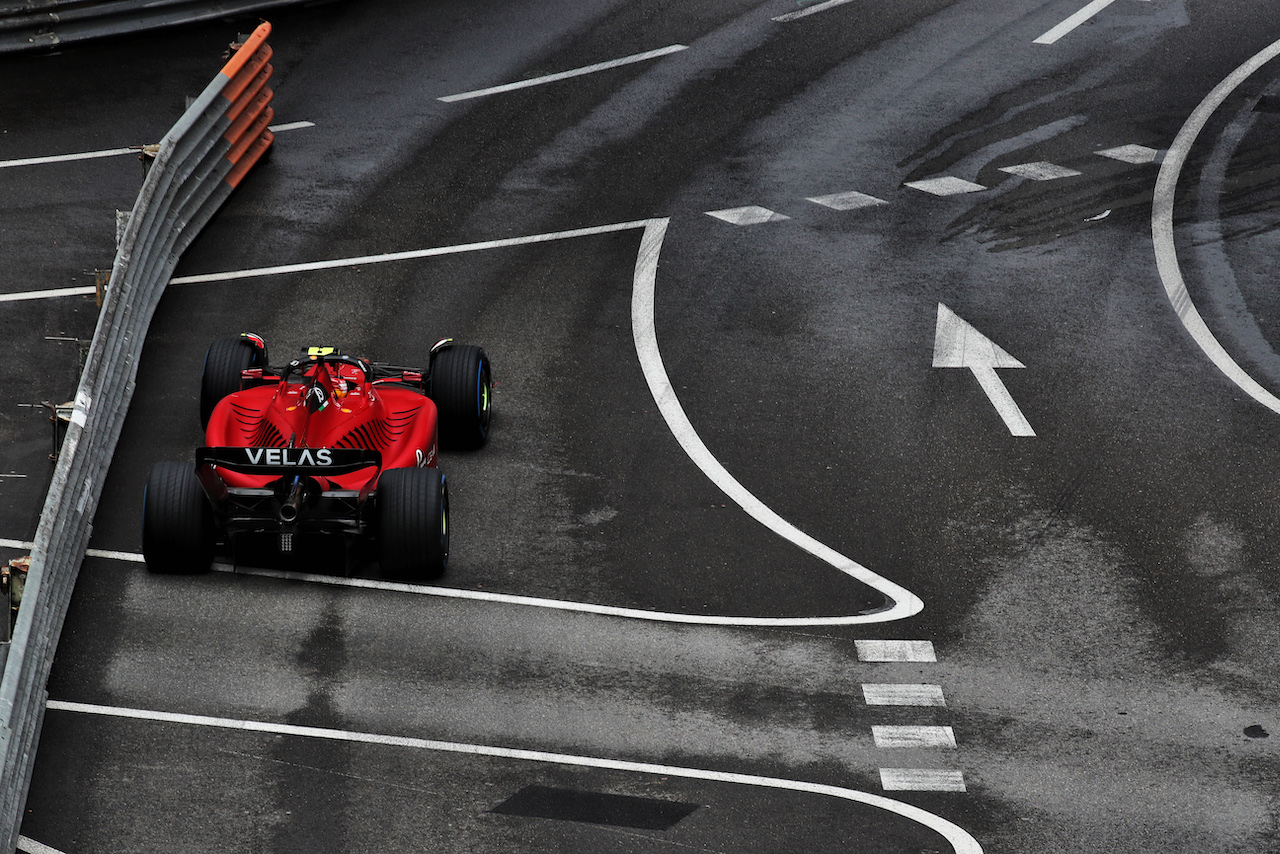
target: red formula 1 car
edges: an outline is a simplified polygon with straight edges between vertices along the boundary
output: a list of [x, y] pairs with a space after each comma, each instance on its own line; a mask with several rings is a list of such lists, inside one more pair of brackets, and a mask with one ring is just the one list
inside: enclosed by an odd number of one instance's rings
[[427, 369], [396, 366], [350, 357], [331, 347], [310, 348], [306, 355], [278, 368], [269, 367], [265, 342], [254, 334], [215, 340], [207, 352], [201, 383], [201, 418], [206, 430], [205, 446], [197, 450], [195, 464], [159, 462], [151, 470], [144, 495], [142, 549], [149, 569], [160, 572], [207, 571], [220, 545], [235, 554], [240, 546], [269, 549], [284, 557], [293, 553], [303, 538], [330, 536], [371, 540], [384, 576], [412, 580], [437, 579], [446, 570], [449, 548], [448, 489], [437, 463], [439, 446], [476, 449], [487, 440], [491, 407], [491, 369], [485, 350], [446, 339], [433, 346]]

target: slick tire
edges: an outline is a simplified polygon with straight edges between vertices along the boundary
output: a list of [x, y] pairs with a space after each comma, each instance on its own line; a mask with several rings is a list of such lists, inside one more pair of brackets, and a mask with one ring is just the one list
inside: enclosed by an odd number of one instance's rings
[[378, 558], [383, 576], [393, 579], [418, 582], [438, 579], [444, 575], [448, 565], [449, 543], [448, 492], [445, 476], [437, 468], [405, 468], [386, 471], [380, 477], [376, 495], [378, 515]]
[[436, 353], [432, 362], [429, 395], [438, 410], [441, 447], [452, 450], [474, 450], [482, 447], [488, 438], [492, 400], [492, 378], [489, 360], [483, 348], [472, 345], [452, 345]]
[[214, 339], [207, 351], [202, 372], [200, 398], [200, 415], [202, 428], [207, 428], [210, 417], [217, 404], [225, 397], [241, 389], [241, 372], [252, 367], [266, 367], [262, 362], [262, 352], [242, 337]]
[[149, 570], [158, 573], [195, 573], [208, 571], [213, 560], [215, 540], [213, 511], [191, 464], [165, 461], [153, 465], [144, 490], [142, 535], [144, 559]]

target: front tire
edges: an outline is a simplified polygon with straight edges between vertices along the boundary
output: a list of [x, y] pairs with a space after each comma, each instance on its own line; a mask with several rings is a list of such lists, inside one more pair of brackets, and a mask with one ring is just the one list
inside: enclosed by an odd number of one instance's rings
[[445, 476], [437, 468], [405, 468], [386, 471], [380, 476], [376, 497], [379, 518], [378, 543], [378, 559], [384, 576], [400, 580], [415, 581], [435, 580], [443, 576], [447, 568], [449, 549], [448, 491]]
[[144, 559], [149, 570], [158, 573], [194, 573], [208, 571], [213, 560], [215, 537], [213, 511], [191, 464], [167, 461], [154, 464], [148, 477], [144, 493], [142, 537]]
[[216, 338], [207, 350], [201, 378], [200, 409], [201, 426], [206, 429], [213, 410], [223, 398], [241, 389], [241, 372], [252, 367], [266, 367], [264, 353], [247, 340], [238, 336], [237, 338]]
[[473, 345], [451, 345], [435, 354], [431, 367], [431, 386], [429, 395], [438, 410], [440, 439], [442, 446], [450, 449], [473, 450], [480, 448], [488, 438], [492, 398], [492, 381], [490, 364], [484, 349]]

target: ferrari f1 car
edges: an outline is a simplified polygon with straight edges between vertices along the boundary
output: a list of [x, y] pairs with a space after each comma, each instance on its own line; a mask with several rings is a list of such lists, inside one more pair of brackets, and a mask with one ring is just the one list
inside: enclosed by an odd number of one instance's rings
[[446, 571], [449, 551], [448, 484], [438, 465], [438, 448], [476, 449], [488, 439], [491, 407], [491, 369], [485, 350], [446, 339], [433, 346], [427, 368], [398, 366], [351, 357], [332, 347], [315, 347], [281, 367], [269, 367], [266, 345], [259, 336], [249, 334], [214, 340], [207, 352], [201, 380], [200, 411], [206, 446], [197, 449], [195, 463], [159, 462], [150, 471], [144, 495], [142, 538], [147, 568], [159, 572], [207, 571], [220, 546], [234, 555], [241, 545], [270, 549], [283, 558], [293, 554], [303, 539], [327, 535], [372, 542], [383, 576], [415, 581], [437, 578]]

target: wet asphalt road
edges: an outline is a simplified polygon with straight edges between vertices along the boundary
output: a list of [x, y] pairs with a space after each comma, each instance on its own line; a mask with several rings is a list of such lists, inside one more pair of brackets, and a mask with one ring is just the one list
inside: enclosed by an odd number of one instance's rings
[[[59, 851], [948, 851], [952, 842], [894, 809], [777, 786], [800, 782], [890, 798], [956, 824], [988, 852], [1144, 850], [1265, 852], [1276, 849], [1277, 627], [1275, 414], [1228, 380], [1182, 328], [1157, 273], [1150, 218], [1161, 157], [1205, 95], [1280, 35], [1266, 4], [1119, 0], [1052, 44], [1034, 43], [1083, 3], [856, 2], [777, 22], [794, 4], [724, 3], [329, 3], [274, 15], [277, 121], [316, 123], [286, 134], [183, 259], [178, 276], [474, 243], [664, 218], [654, 297], [657, 344], [674, 393], [706, 450], [751, 494], [807, 535], [921, 597], [924, 611], [903, 621], [857, 625], [692, 625], [322, 582], [371, 569], [332, 558], [294, 567], [321, 579], [218, 572], [199, 578], [152, 577], [135, 561], [86, 560], [48, 690], [56, 705], [48, 712], [22, 834]], [[481, 453], [444, 456], [455, 505], [450, 589], [713, 618], [849, 616], [880, 606], [884, 597], [752, 519], [687, 456], [649, 393], [632, 333], [641, 227], [536, 243], [171, 288], [152, 323], [136, 394], [95, 525], [94, 548], [137, 552], [141, 485], [154, 460], [191, 458], [201, 357], [211, 337], [253, 329], [280, 355], [315, 342], [411, 364], [445, 334], [486, 346], [498, 376], [493, 440]], [[1178, 186], [1176, 246], [1191, 300], [1234, 359], [1265, 387], [1280, 392], [1275, 299], [1277, 72], [1272, 63], [1246, 79], [1196, 138]], [[224, 44], [252, 21], [211, 24], [1, 62], [0, 161], [155, 141], [218, 68]], [[127, 156], [0, 169], [2, 293], [85, 284], [113, 255], [114, 209], [131, 207], [142, 167]], [[0, 420], [0, 516], [9, 538], [30, 538], [48, 475], [49, 426], [36, 403], [73, 396], [78, 340], [92, 336], [92, 299], [7, 302], [2, 309], [11, 403]], [[970, 368], [934, 367], [940, 303], [1024, 366], [996, 373], [1035, 436], [1015, 436]], [[550, 84], [449, 103], [451, 96], [677, 45], [684, 51]], [[594, 795], [617, 795], [649, 819], [667, 802], [693, 809], [665, 828], [586, 819]], [[929, 641], [937, 661], [875, 662], [858, 640]], [[538, 818], [499, 807], [538, 786], [574, 793]], [[931, 686], [927, 705], [876, 705], [868, 699], [880, 684]], [[887, 790], [883, 769], [917, 769], [952, 791]], [[945, 197], [906, 184], [943, 176], [982, 187]], [[690, 769], [745, 775], [733, 781], [690, 778]], [[765, 208], [749, 226], [723, 210]]]

